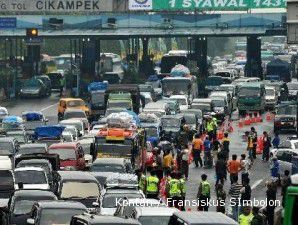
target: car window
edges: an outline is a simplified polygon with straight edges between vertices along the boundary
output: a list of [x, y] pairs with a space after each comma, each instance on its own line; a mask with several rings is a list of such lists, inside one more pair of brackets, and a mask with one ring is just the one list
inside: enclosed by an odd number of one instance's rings
[[298, 142], [296, 143], [294, 143], [295, 150], [296, 149], [298, 149]]
[[289, 141], [285, 141], [281, 143], [279, 147], [280, 148], [291, 148], [291, 142]]

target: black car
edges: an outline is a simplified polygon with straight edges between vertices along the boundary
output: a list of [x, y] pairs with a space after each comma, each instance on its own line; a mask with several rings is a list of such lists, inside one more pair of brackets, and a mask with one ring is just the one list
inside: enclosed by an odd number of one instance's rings
[[73, 216], [73, 217], [70, 224], [73, 225], [117, 225], [141, 225], [138, 221], [130, 218], [123, 218], [111, 216], [94, 215], [88, 214], [81, 214], [83, 215], [79, 215]]
[[58, 171], [58, 173], [55, 192], [59, 199], [64, 200], [74, 200], [80, 202], [89, 208], [92, 208], [92, 204], [97, 201], [100, 195], [101, 189], [100, 185], [96, 178], [87, 172], [77, 171]]
[[18, 154], [26, 155], [31, 154], [42, 154], [47, 153], [47, 145], [43, 143], [29, 143], [31, 144], [26, 144], [20, 145], [19, 149]]
[[71, 218], [75, 215], [81, 214], [87, 212], [87, 208], [81, 203], [72, 201], [39, 201], [34, 204], [30, 213], [31, 217], [27, 220], [27, 224], [30, 225], [34, 225], [55, 224], [70, 224]]
[[296, 119], [297, 121], [297, 106], [294, 104], [290, 102], [284, 102], [277, 106], [276, 109], [276, 114], [274, 120], [274, 132], [279, 131], [283, 131], [281, 130], [288, 131], [296, 131], [297, 129], [297, 124]]
[[97, 158], [92, 164], [90, 170], [92, 172], [106, 172], [125, 173], [131, 173], [133, 172], [131, 162], [128, 160], [124, 158], [111, 158], [108, 160], [105, 158]]
[[13, 172], [10, 170], [0, 170], [0, 176], [1, 180], [0, 185], [0, 204], [1, 206], [5, 199], [9, 199], [11, 195], [14, 191], [14, 182], [15, 184]]
[[0, 156], [8, 156], [12, 157], [13, 156], [18, 152], [19, 148], [19, 144], [17, 140], [15, 138], [11, 137], [0, 137]]
[[29, 214], [32, 208], [32, 207], [36, 201], [45, 200], [57, 200], [57, 197], [52, 192], [43, 190], [16, 190], [10, 199], [7, 208], [6, 207], [4, 211], [5, 211], [4, 224], [8, 225], [13, 224], [21, 225], [25, 225], [27, 224], [27, 220], [30, 216]]
[[179, 114], [175, 115], [166, 115], [161, 117], [161, 131], [162, 135], [161, 135], [164, 140], [168, 140], [169, 141], [178, 137], [178, 135], [180, 132], [182, 127], [185, 123], [185, 119], [184, 119], [183, 115]]
[[41, 75], [36, 77], [38, 79], [39, 79], [45, 84], [46, 88], [46, 93], [49, 97], [51, 95], [52, 89], [51, 78], [50, 80], [49, 76], [45, 75]]

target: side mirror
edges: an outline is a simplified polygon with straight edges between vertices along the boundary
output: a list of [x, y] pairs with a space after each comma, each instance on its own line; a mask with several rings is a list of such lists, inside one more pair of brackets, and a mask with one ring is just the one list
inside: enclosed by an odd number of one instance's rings
[[93, 202], [92, 205], [94, 208], [99, 208], [100, 205], [99, 202]]
[[34, 225], [35, 223], [34, 219], [30, 218], [28, 219], [27, 220], [27, 225]]

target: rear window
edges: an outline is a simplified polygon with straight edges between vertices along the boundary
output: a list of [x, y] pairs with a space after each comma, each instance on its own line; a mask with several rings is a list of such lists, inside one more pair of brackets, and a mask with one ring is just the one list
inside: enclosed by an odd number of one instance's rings
[[3, 191], [9, 190], [13, 189], [14, 185], [14, 182], [12, 172], [7, 170], [2, 170], [4, 171], [0, 171], [1, 182], [0, 183], [0, 192]]

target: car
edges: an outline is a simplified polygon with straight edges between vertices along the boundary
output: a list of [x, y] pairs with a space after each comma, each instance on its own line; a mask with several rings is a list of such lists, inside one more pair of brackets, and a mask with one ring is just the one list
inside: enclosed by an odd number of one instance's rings
[[178, 135], [181, 130], [181, 128], [184, 123], [184, 119], [183, 115], [178, 114], [176, 115], [166, 115], [162, 117], [161, 118], [161, 125], [162, 135], [167, 136], [171, 134], [173, 138], [178, 136]]
[[203, 114], [202, 110], [198, 109], [186, 109], [188, 110], [184, 110], [180, 113], [183, 115], [184, 114], [194, 114], [196, 116], [197, 126], [197, 131], [199, 132], [203, 132], [205, 128], [204, 127], [204, 121]]
[[13, 158], [11, 158], [8, 156], [0, 156], [0, 170], [12, 170], [13, 168]]
[[276, 113], [274, 119], [274, 132], [288, 131], [296, 131], [297, 129], [297, 107], [295, 104], [286, 102], [282, 103], [276, 107]]
[[131, 99], [108, 99], [107, 104], [107, 108], [123, 108], [127, 110], [132, 110], [133, 104]]
[[229, 108], [227, 100], [223, 97], [213, 97], [211, 98], [212, 100], [213, 110], [215, 114], [215, 116], [219, 121], [223, 122], [225, 119], [227, 115], [231, 115], [231, 111], [230, 113]]
[[46, 90], [46, 95], [50, 96], [52, 91], [52, 87], [51, 78], [50, 80], [49, 76], [45, 75], [41, 75], [37, 76], [34, 78], [39, 79], [45, 84]]
[[227, 113], [231, 113], [233, 108], [233, 101], [232, 96], [231, 96], [229, 91], [214, 91], [210, 93], [209, 98], [213, 99], [216, 98], [225, 98], [225, 99], [227, 102]]
[[195, 131], [196, 131], [198, 127], [198, 123], [196, 115], [191, 113], [181, 113], [181, 114], [185, 120], [185, 122], [189, 127], [190, 130]]
[[19, 148], [19, 144], [17, 140], [15, 138], [11, 137], [0, 137], [0, 155], [3, 156], [13, 156], [18, 153]]
[[[79, 119], [69, 119], [67, 120], [62, 120], [59, 122], [59, 126], [60, 125], [64, 127], [70, 126], [74, 126], [77, 130], [77, 136], [80, 137], [84, 135], [85, 133], [84, 122]], [[64, 129], [63, 130], [64, 132]]]
[[51, 81], [51, 88], [54, 89], [60, 89], [60, 79], [64, 77], [64, 71], [62, 70], [56, 70], [58, 71], [53, 71], [47, 74]]
[[[15, 188], [16, 190], [21, 189], [33, 189], [46, 190], [50, 190], [50, 186], [48, 178], [46, 173], [44, 169], [39, 167], [19, 167], [14, 170], [15, 184]], [[22, 187], [20, 187], [20, 184], [22, 184]]]
[[275, 107], [277, 104], [278, 100], [278, 96], [275, 88], [271, 86], [265, 86], [265, 107], [268, 109], [275, 109]]
[[90, 168], [90, 171], [93, 172], [105, 172], [124, 173], [131, 173], [133, 172], [131, 162], [128, 160], [124, 158], [109, 158], [108, 160], [105, 158], [97, 158], [92, 164]]
[[47, 153], [47, 149], [48, 149], [47, 145], [43, 143], [27, 143], [29, 144], [24, 144], [20, 145], [19, 149], [18, 154], [22, 155], [31, 154], [42, 154]]
[[88, 161], [88, 163], [92, 163], [92, 161], [94, 161], [97, 156], [97, 152], [95, 148], [95, 135], [91, 134], [90, 135], [90, 131], [87, 135], [86, 133], [83, 137], [81, 137], [80, 141], [79, 141], [82, 147], [85, 154], [85, 158], [87, 161], [87, 157], [91, 157], [91, 161], [92, 160], [91, 162], [89, 158]]
[[79, 109], [66, 109], [64, 113], [63, 119], [65, 120], [76, 119], [81, 120], [84, 124], [84, 130], [89, 130], [89, 124], [86, 114], [83, 110]]
[[168, 114], [174, 115], [179, 113], [180, 111], [180, 109], [179, 102], [176, 100], [168, 98], [165, 98], [161, 100], [160, 101], [168, 103], [169, 107], [169, 108], [170, 113]]
[[91, 135], [92, 135], [96, 136], [101, 129], [106, 127], [106, 123], [102, 124], [97, 124], [93, 126], [89, 133]]
[[19, 144], [24, 144], [29, 142], [29, 139], [25, 131], [23, 130], [17, 130], [13, 131], [7, 131], [5, 134], [6, 137], [11, 137], [17, 140]]
[[73, 225], [117, 225], [141, 225], [139, 222], [133, 219], [127, 218], [123, 218], [111, 216], [96, 215], [90, 214], [81, 214], [83, 215], [79, 215], [73, 216], [70, 224]]
[[27, 80], [23, 83], [21, 90], [20, 88], [20, 94], [19, 92], [20, 97], [40, 97], [38, 98], [45, 97], [47, 94], [47, 89], [45, 84], [39, 79], [31, 78], [33, 79]]
[[53, 154], [58, 154], [60, 159], [60, 169], [79, 169], [78, 164], [80, 157], [84, 157], [84, 152], [80, 143], [76, 142], [64, 142], [60, 143], [52, 144], [48, 149], [48, 153]]
[[274, 152], [273, 157], [274, 155], [277, 159], [279, 163], [279, 174], [284, 174], [285, 170], [286, 170], [290, 171], [291, 175], [294, 171], [293, 170], [294, 163], [293, 161], [293, 157], [298, 157], [298, 150], [292, 149], [278, 149]]
[[113, 113], [119, 113], [127, 110], [125, 108], [117, 107], [109, 107], [111, 108], [106, 108], [105, 114], [105, 118], [106, 117]]
[[180, 110], [184, 110], [189, 108], [189, 104], [188, 97], [185, 95], [173, 95], [169, 97], [171, 98], [170, 99], [176, 100], [178, 101]]
[[83, 204], [79, 202], [69, 201], [39, 201], [35, 203], [34, 204], [30, 213], [30, 217], [27, 221], [27, 225], [37, 225], [52, 224], [70, 224], [70, 222], [72, 218], [72, 216], [84, 213], [87, 213], [87, 209]]
[[279, 149], [290, 149], [295, 150], [295, 148], [298, 152], [298, 139], [290, 139], [292, 140], [288, 140], [282, 141], [278, 147], [279, 148], [275, 148], [271, 149], [270, 153], [271, 152], [273, 153], [275, 152]]
[[297, 98], [298, 86], [298, 82], [290, 82], [292, 83], [287, 83], [289, 94], [289, 99], [291, 100], [295, 100]]
[[65, 110], [70, 109], [79, 109], [85, 112], [86, 116], [88, 117], [90, 113], [90, 109], [89, 108], [83, 99], [79, 98], [62, 98], [59, 100], [58, 107], [58, 119], [59, 121], [63, 119]]
[[170, 108], [169, 103], [168, 103], [164, 101], [156, 101], [158, 102], [153, 102], [146, 104], [145, 109], [144, 107], [143, 112], [150, 113], [154, 113], [156, 112], [160, 114], [165, 115], [171, 114], [170, 112]]
[[237, 222], [231, 218], [224, 214], [219, 212], [189, 212], [177, 211], [179, 212], [174, 212], [169, 221], [168, 225], [175, 225], [179, 224], [190, 225], [215, 225], [213, 224], [220, 225], [238, 225], [238, 222]]
[[144, 98], [145, 104], [145, 105], [151, 102], [153, 102], [152, 95], [148, 92], [142, 92], [140, 93], [143, 98]]
[[32, 207], [36, 201], [49, 200], [49, 201], [53, 200], [57, 200], [57, 197], [51, 191], [39, 190], [16, 190], [10, 198], [7, 208], [3, 211], [5, 211], [4, 221], [3, 225], [8, 225], [12, 224], [25, 225], [27, 224], [27, 220], [30, 216], [30, 214]]
[[9, 115], [8, 111], [6, 107], [1, 107], [0, 105], [0, 123], [1, 123], [3, 118]]
[[143, 94], [148, 93], [151, 97], [152, 100], [155, 101], [157, 100], [155, 94], [153, 87], [151, 84], [142, 84], [138, 85], [139, 87], [140, 93]]
[[101, 187], [99, 183], [95, 177], [88, 172], [76, 171], [57, 171], [57, 178], [56, 188], [55, 192], [58, 197], [58, 199], [70, 201], [68, 200], [74, 200], [82, 203], [88, 208], [93, 208], [93, 203], [99, 200], [101, 191]]

